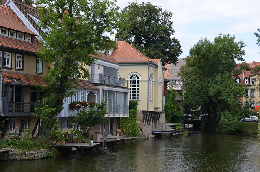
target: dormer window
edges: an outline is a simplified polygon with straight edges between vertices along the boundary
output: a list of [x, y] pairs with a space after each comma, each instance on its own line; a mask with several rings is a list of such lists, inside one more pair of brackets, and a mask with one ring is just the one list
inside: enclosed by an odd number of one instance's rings
[[24, 40], [24, 33], [18, 32], [17, 33], [17, 38], [23, 40]]
[[240, 79], [238, 78], [236, 78], [236, 82], [239, 83], [240, 83]]
[[256, 83], [255, 79], [252, 79], [251, 82], [252, 85], [255, 85], [255, 81]]
[[27, 34], [25, 34], [25, 41], [31, 42], [31, 35]]
[[1, 28], [0, 29], [0, 34], [6, 36], [8, 36], [8, 32], [7, 29]]
[[244, 82], [245, 80], [245, 84], [249, 84], [249, 78], [245, 78]]
[[13, 30], [9, 30], [9, 36], [13, 38], [16, 38], [16, 32]]

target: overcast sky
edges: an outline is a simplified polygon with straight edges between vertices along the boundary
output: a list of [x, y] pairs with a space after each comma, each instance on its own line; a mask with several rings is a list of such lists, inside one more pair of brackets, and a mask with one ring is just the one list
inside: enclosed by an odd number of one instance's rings
[[172, 21], [173, 19], [173, 27], [175, 31], [175, 36], [180, 42], [183, 52], [180, 58], [186, 57], [189, 53], [190, 48], [194, 46], [200, 39], [206, 37], [212, 41], [217, 36], [221, 33], [234, 35], [236, 37], [236, 41], [242, 40], [246, 45], [245, 49], [246, 53], [244, 57], [246, 62], [256, 61], [260, 62], [260, 46], [256, 45], [257, 39], [254, 34], [260, 26], [260, 0], [117, 0], [117, 4], [121, 9], [128, 5], [129, 2], [136, 2], [140, 3], [145, 2], [150, 2], [154, 5], [159, 6], [164, 10], [171, 11], [173, 14]]

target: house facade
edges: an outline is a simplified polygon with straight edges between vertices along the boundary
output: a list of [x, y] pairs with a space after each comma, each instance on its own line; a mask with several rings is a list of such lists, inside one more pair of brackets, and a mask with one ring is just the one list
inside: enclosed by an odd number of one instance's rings
[[32, 114], [34, 111], [35, 103], [40, 99], [40, 94], [36, 90], [35, 86], [39, 84], [44, 84], [41, 80], [41, 76], [48, 67], [47, 63], [38, 58], [35, 52], [39, 49], [40, 45], [36, 38], [36, 34], [27, 28], [17, 15], [7, 6], [0, 5], [0, 51], [2, 75], [2, 113], [6, 118], [7, 132], [16, 129], [14, 130], [21, 132], [26, 127], [33, 127], [37, 119]]
[[164, 78], [163, 73], [165, 69], [161, 64], [159, 59], [151, 59], [139, 51], [131, 45], [125, 41], [117, 41], [118, 47], [110, 52], [112, 57], [118, 61], [119, 67], [119, 78], [125, 78], [124, 84], [129, 88], [130, 94], [130, 100], [138, 101], [138, 108], [137, 106], [138, 114], [138, 118], [137, 122], [140, 127], [146, 136], [151, 135], [152, 130], [158, 128], [160, 124], [165, 122], [165, 116], [163, 112], [163, 108], [164, 106], [163, 102], [164, 82]]
[[[240, 101], [242, 101], [241, 103], [245, 104], [244, 105], [250, 102], [252, 108], [257, 108], [255, 107], [260, 106], [260, 90], [259, 88], [260, 80], [258, 76], [252, 76], [250, 70], [248, 71], [242, 71], [242, 75], [241, 73], [236, 79], [235, 77], [235, 82], [239, 83], [245, 86], [245, 93], [243, 97]], [[250, 68], [254, 68], [256, 66], [260, 65], [260, 62], [256, 62], [254, 61], [250, 63], [246, 63], [248, 64]], [[241, 64], [238, 64], [238, 69], [240, 65]]]
[[[107, 98], [107, 114], [105, 115], [106, 121], [103, 125], [96, 125], [91, 129], [102, 132], [102, 134], [113, 135], [120, 117], [128, 117], [129, 111], [128, 103], [129, 97], [129, 92], [127, 88], [120, 85], [118, 77], [118, 70], [119, 68], [117, 63], [114, 59], [103, 54], [104, 55], [100, 54], [92, 57], [97, 59], [92, 66], [85, 66], [89, 69], [90, 75], [89, 79], [83, 80], [83, 79], [76, 82], [74, 86], [76, 91], [76, 94], [70, 97], [64, 98], [64, 108], [62, 112], [58, 115], [60, 124], [62, 129], [65, 130], [70, 129], [70, 123], [67, 117], [70, 115], [74, 115], [78, 112], [76, 110], [70, 109], [69, 105], [73, 102], [78, 102], [97, 103]], [[39, 23], [38, 14], [36, 8], [25, 4], [21, 2], [12, 0], [6, 0], [2, 1], [2, 5], [3, 4], [13, 11], [26, 28], [28, 32], [33, 35], [32, 38], [34, 40], [41, 39], [39, 33], [43, 32], [37, 25], [38, 21]], [[42, 73], [47, 67], [51, 69], [51, 64], [47, 64], [41, 61], [42, 65]], [[27, 70], [32, 69], [32, 64], [29, 67], [24, 65], [24, 69]], [[33, 52], [39, 48], [40, 46], [29, 49]], [[38, 119], [36, 126], [40, 125], [40, 121]], [[37, 60], [34, 64], [38, 67]], [[39, 74], [34, 72], [35, 75]]]

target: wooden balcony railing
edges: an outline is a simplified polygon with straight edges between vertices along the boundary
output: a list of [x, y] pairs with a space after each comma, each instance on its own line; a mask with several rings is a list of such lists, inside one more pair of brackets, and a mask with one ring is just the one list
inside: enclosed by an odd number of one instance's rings
[[35, 102], [9, 102], [9, 112], [16, 113], [22, 113], [20, 112], [27, 113], [32, 113], [36, 111], [34, 109], [36, 104]]

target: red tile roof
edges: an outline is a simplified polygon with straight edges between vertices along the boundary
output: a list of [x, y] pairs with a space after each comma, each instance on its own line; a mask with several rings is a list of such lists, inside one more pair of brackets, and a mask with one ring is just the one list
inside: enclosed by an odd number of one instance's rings
[[0, 26], [11, 29], [35, 35], [35, 33], [34, 33], [27, 28], [19, 18], [10, 8], [6, 6], [0, 5]]
[[1, 46], [17, 49], [24, 50], [32, 52], [35, 52], [40, 49], [40, 44], [35, 38], [35, 43], [32, 43], [28, 42], [15, 39], [11, 38], [5, 37], [0, 36], [0, 46]]
[[24, 84], [29, 85], [45, 85], [44, 81], [43, 81], [41, 76], [37, 75], [33, 75], [17, 73], [5, 72], [2, 73], [3, 81], [5, 83], [10, 83], [17, 84], [11, 79], [14, 79], [18, 81], [22, 81]]
[[93, 56], [93, 57], [101, 59], [105, 61], [111, 62], [117, 64], [117, 60], [112, 57], [112, 56], [108, 54], [104, 55], [106, 54], [99, 54], [97, 55], [91, 55], [89, 56]]
[[[250, 70], [248, 71], [242, 71], [244, 72], [237, 77], [239, 78], [241, 83], [245, 85], [247, 84], [245, 84], [244, 79], [246, 78], [250, 78], [252, 74]], [[254, 61], [252, 62], [246, 64], [248, 64], [250, 68], [254, 68], [255, 66], [260, 65], [260, 62], [256, 62]], [[240, 68], [240, 64], [239, 65], [238, 63], [237, 68]], [[252, 84], [250, 83], [248, 84], [247, 85], [248, 85]]]
[[123, 62], [146, 62], [151, 61], [151, 59], [142, 53], [131, 45], [125, 41], [117, 41], [118, 47], [117, 45], [117, 49], [114, 49], [112, 55], [112, 57], [116, 59], [118, 63]]
[[77, 80], [74, 86], [74, 87], [83, 89], [92, 90], [99, 90], [97, 87], [88, 81], [86, 80]]
[[152, 61], [158, 65], [160, 63], [160, 59], [151, 59]]

